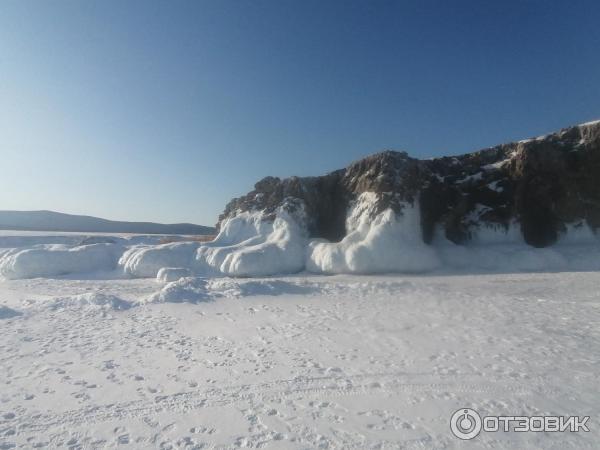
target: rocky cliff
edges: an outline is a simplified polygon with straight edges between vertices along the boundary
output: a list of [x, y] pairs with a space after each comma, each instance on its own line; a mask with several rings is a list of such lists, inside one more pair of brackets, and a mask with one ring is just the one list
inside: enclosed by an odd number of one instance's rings
[[217, 225], [244, 212], [260, 212], [263, 221], [272, 221], [281, 207], [291, 212], [301, 208], [309, 237], [322, 238], [335, 242], [342, 240], [348, 233], [347, 222], [350, 209], [360, 195], [367, 192], [374, 193], [375, 199], [368, 212], [373, 219], [386, 210], [390, 210], [400, 217], [407, 205], [418, 207], [422, 241], [429, 244], [439, 233], [455, 244], [466, 244], [484, 229], [507, 231], [512, 227], [519, 229], [526, 243], [536, 247], [545, 247], [553, 244], [567, 229], [587, 226], [595, 232], [600, 226], [600, 120], [564, 129], [549, 135], [502, 145], [458, 156], [421, 160], [413, 158], [404, 152], [385, 151], [352, 163], [346, 168], [318, 177], [265, 178], [256, 183], [254, 190], [228, 204]]

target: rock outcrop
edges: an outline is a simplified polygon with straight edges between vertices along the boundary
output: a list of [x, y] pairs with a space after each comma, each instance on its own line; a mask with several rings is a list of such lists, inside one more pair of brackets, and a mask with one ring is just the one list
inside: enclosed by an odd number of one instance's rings
[[466, 244], [484, 229], [508, 231], [512, 226], [519, 229], [526, 243], [538, 248], [554, 244], [569, 227], [589, 226], [595, 232], [600, 226], [600, 121], [564, 129], [554, 134], [498, 146], [458, 156], [421, 160], [412, 158], [405, 152], [386, 151], [362, 159], [341, 170], [317, 177], [265, 178], [257, 182], [253, 191], [230, 202], [219, 219], [218, 227], [225, 220], [246, 212], [261, 212], [263, 221], [273, 221], [282, 207], [291, 213], [302, 207], [308, 236], [338, 242], [347, 235], [347, 221], [350, 208], [362, 193], [371, 192], [376, 194], [376, 202], [369, 211], [373, 218], [389, 208], [399, 217], [407, 205], [419, 207], [422, 241], [429, 245], [439, 233], [455, 244]]

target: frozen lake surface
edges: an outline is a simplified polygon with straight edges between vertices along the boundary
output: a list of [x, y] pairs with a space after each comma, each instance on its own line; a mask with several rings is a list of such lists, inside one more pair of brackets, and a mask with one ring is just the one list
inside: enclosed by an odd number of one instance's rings
[[459, 408], [471, 407], [482, 415], [591, 415], [588, 433], [482, 433], [469, 443], [475, 448], [596, 448], [600, 439], [600, 300], [598, 294], [599, 272], [569, 272], [561, 273], [403, 276], [305, 275], [252, 279], [211, 279], [189, 278], [165, 285], [153, 279], [115, 279], [41, 278], [0, 281], [0, 448], [274, 448], [463, 448], [466, 444], [450, 434], [449, 416]]

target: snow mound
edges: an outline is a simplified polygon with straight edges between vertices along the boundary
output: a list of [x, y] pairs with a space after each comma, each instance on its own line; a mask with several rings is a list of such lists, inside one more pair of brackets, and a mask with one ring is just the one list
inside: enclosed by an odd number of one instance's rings
[[209, 279], [197, 277], [185, 277], [167, 284], [159, 291], [148, 297], [146, 303], [198, 303], [210, 301], [220, 298], [239, 298], [252, 296], [304, 295], [321, 292], [317, 286], [305, 283], [295, 283], [282, 280], [261, 280], [239, 281], [228, 278], [221, 278]]
[[189, 268], [180, 268], [162, 267], [158, 272], [156, 279], [160, 282], [170, 282], [179, 280], [181, 278], [193, 276]]
[[207, 280], [203, 278], [193, 277], [185, 277], [175, 281], [171, 282], [167, 284], [159, 291], [151, 295], [147, 300], [148, 303], [198, 303], [211, 300], [212, 298], [207, 288]]
[[90, 292], [88, 293], [63, 297], [56, 297], [44, 303], [44, 306], [54, 311], [59, 310], [77, 308], [89, 308], [101, 310], [126, 310], [130, 308], [132, 304], [116, 296], [99, 292]]
[[401, 214], [396, 214], [390, 209], [383, 211], [371, 220], [376, 203], [376, 193], [367, 192], [362, 194], [352, 207], [346, 223], [347, 234], [340, 243], [330, 243], [319, 240], [312, 241], [309, 245], [306, 258], [306, 269], [312, 272], [338, 273], [419, 272], [427, 271], [437, 268], [440, 262], [433, 248], [422, 241], [420, 225], [419, 203], [405, 204]]
[[8, 279], [16, 279], [58, 276], [73, 273], [82, 273], [109, 270], [113, 270], [123, 249], [120, 245], [112, 244], [95, 244], [91, 245], [79, 246], [70, 248], [64, 245], [48, 245], [25, 249], [12, 249], [3, 253], [0, 257], [0, 275]]
[[22, 313], [20, 312], [5, 306], [1, 305], [0, 306], [0, 320], [4, 319], [8, 319], [16, 317], [22, 315]]
[[121, 257], [119, 261], [119, 266], [123, 267], [125, 273], [136, 277], [149, 278], [154, 278], [162, 268], [175, 267], [179, 267], [192, 268], [195, 253], [199, 245], [199, 242], [177, 242], [153, 246], [135, 246], [128, 249]]
[[264, 220], [262, 213], [243, 213], [227, 220], [222, 224], [221, 231], [214, 241], [204, 244], [198, 248], [196, 258], [196, 269], [206, 274], [221, 274], [230, 276], [251, 277], [264, 276], [282, 273], [291, 273], [298, 272], [304, 269], [304, 260], [306, 241], [306, 233], [300, 220], [280, 208], [274, 221]]
[[207, 286], [210, 292], [216, 296], [220, 296], [237, 298], [251, 296], [267, 296], [290, 295], [305, 295], [322, 292], [316, 285], [299, 282], [296, 283], [283, 280], [255, 280], [242, 282], [227, 278], [220, 279], [213, 279], [209, 281]]

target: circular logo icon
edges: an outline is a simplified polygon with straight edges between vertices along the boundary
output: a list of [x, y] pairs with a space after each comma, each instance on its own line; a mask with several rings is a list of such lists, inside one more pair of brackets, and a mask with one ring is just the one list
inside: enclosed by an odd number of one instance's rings
[[470, 440], [477, 436], [481, 430], [482, 426], [482, 420], [478, 413], [472, 409], [467, 408], [463, 408], [456, 411], [452, 416], [450, 422], [450, 427], [453, 434], [460, 439], [465, 440]]

